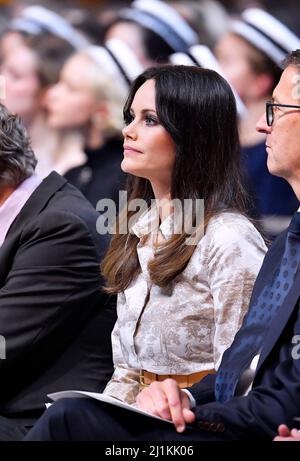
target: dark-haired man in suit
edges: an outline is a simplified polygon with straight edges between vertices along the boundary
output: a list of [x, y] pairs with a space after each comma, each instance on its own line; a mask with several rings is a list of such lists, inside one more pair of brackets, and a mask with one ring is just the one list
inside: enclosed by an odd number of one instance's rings
[[114, 302], [108, 302], [101, 290], [101, 285], [99, 264], [106, 245], [105, 240], [97, 234], [96, 223], [98, 215], [81, 193], [55, 172], [42, 181], [34, 172], [36, 160], [25, 131], [20, 120], [0, 104], [0, 333], [1, 337], [0, 372], [0, 440], [19, 440], [44, 410], [48, 393], [73, 387], [100, 392], [112, 373], [112, 365], [110, 333], [115, 321], [115, 311]]

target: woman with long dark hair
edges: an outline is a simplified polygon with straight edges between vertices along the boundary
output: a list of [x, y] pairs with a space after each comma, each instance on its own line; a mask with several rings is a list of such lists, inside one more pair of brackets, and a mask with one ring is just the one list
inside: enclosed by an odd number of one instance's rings
[[[183, 386], [191, 384], [218, 367], [223, 352], [230, 345], [246, 311], [253, 284], [265, 253], [265, 245], [260, 235], [246, 217], [246, 198], [241, 182], [239, 166], [239, 148], [235, 99], [227, 82], [215, 72], [188, 66], [165, 66], [147, 70], [137, 78], [133, 85], [125, 106], [124, 155], [121, 167], [129, 175], [128, 188], [128, 206], [120, 216], [120, 228], [124, 229], [124, 220], [132, 224], [126, 233], [120, 232], [114, 236], [103, 264], [103, 273], [107, 280], [107, 291], [118, 294], [118, 320], [113, 333], [115, 372], [104, 392], [133, 404], [141, 386], [170, 375], [176, 375]], [[191, 232], [186, 225], [189, 220], [191, 226], [203, 225], [204, 235], [190, 243]], [[134, 199], [143, 199], [146, 211], [138, 217], [130, 205]], [[178, 232], [178, 207], [174, 206], [175, 202], [182, 205], [179, 210], [184, 210], [183, 225]], [[199, 220], [199, 199], [204, 199], [204, 218]], [[190, 216], [186, 216], [185, 199], [189, 199]]]
[[[103, 265], [103, 273], [107, 280], [107, 292], [118, 293], [118, 318], [112, 336], [115, 370], [103, 393], [133, 404], [141, 388], [153, 382], [171, 376], [183, 387], [187, 387], [218, 368], [224, 350], [229, 347], [240, 325], [247, 308], [253, 284], [265, 253], [264, 242], [257, 230], [245, 215], [245, 196], [241, 182], [239, 168], [239, 149], [235, 100], [228, 83], [217, 72], [188, 66], [164, 66], [148, 69], [135, 80], [125, 105], [124, 156], [121, 167], [129, 176], [127, 206], [122, 213]], [[28, 435], [27, 440], [103, 440], [110, 431], [111, 419], [129, 417], [120, 408], [110, 406], [104, 426], [101, 422], [105, 408], [97, 400], [64, 399], [54, 403]], [[190, 215], [184, 214], [182, 233], [177, 225], [181, 202], [190, 199]], [[197, 216], [199, 199], [204, 199], [204, 215]], [[147, 209], [137, 217], [134, 211], [134, 203]], [[192, 226], [184, 226], [187, 220], [196, 228], [194, 239]], [[123, 439], [117, 431], [113, 436], [115, 440]], [[204, 226], [203, 236], [196, 230]]]

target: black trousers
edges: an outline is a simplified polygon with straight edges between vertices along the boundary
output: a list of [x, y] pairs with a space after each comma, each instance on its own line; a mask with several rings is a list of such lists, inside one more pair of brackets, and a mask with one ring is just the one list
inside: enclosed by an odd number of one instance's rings
[[21, 441], [29, 430], [33, 427], [34, 424], [37, 420], [37, 418], [11, 418], [5, 417], [0, 415], [0, 441]]
[[58, 401], [49, 408], [37, 422], [33, 428], [28, 433], [24, 440], [27, 441], [223, 441], [229, 438], [223, 433], [218, 433], [208, 432], [195, 428], [189, 428], [183, 433], [177, 433], [172, 424], [152, 418], [115, 406], [89, 399], [81, 398], [69, 398]]

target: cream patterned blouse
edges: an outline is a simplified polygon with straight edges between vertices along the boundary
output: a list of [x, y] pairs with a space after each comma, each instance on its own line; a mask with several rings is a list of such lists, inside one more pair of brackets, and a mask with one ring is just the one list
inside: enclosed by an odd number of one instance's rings
[[[223, 352], [230, 346], [247, 309], [253, 285], [265, 255], [266, 247], [262, 238], [253, 225], [243, 216], [235, 212], [223, 212], [210, 219], [205, 234], [200, 240], [185, 270], [165, 289], [151, 284], [147, 268], [148, 263], [153, 257], [154, 236], [148, 230], [152, 212], [148, 212], [139, 219], [132, 229], [140, 239], [137, 249], [141, 272], [132, 284], [118, 296], [118, 318], [112, 334], [113, 355], [115, 371], [103, 392], [129, 403], [133, 403], [139, 390], [139, 373], [141, 369], [160, 374], [189, 374], [219, 367]], [[171, 238], [171, 215], [160, 224], [160, 232], [165, 239]]]

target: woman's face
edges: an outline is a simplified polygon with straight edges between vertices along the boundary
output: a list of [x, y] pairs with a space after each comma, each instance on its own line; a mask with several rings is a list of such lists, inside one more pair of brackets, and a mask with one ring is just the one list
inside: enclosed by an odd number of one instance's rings
[[137, 91], [134, 97], [130, 110], [130, 123], [123, 129], [124, 143], [124, 158], [121, 164], [122, 170], [133, 175], [145, 178], [151, 181], [151, 183], [158, 183], [170, 189], [172, 172], [175, 161], [175, 145], [171, 137], [165, 129], [159, 122], [156, 111], [155, 98], [155, 80], [147, 80]]
[[69, 59], [63, 67], [59, 82], [48, 91], [46, 102], [46, 106], [48, 110], [48, 122], [51, 127], [60, 129], [67, 128], [76, 128], [83, 127], [89, 124], [97, 105], [94, 94], [92, 90], [91, 75], [92, 71], [91, 67], [91, 63], [88, 57], [81, 55], [75, 55]]
[[246, 42], [246, 41], [232, 33], [226, 33], [221, 39], [216, 46], [215, 53], [226, 76], [243, 101], [247, 101], [252, 92], [253, 84], [254, 86], [257, 75], [252, 69], [250, 57], [253, 52], [252, 46]]
[[7, 54], [2, 61], [1, 70], [1, 74], [5, 80], [5, 97], [3, 102], [10, 112], [17, 113], [27, 125], [40, 109], [42, 102], [41, 95], [42, 91], [37, 72], [37, 65], [35, 55], [31, 49], [22, 45], [15, 48], [13, 53]]

